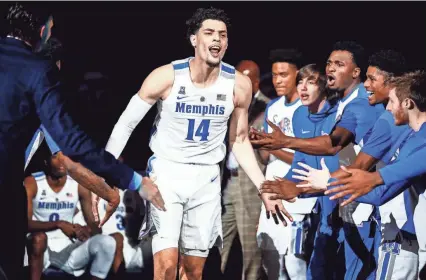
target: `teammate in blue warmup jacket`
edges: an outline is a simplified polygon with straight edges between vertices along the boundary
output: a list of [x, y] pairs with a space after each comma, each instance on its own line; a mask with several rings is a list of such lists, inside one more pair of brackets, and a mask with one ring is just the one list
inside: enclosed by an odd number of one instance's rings
[[[339, 42], [335, 46], [327, 62], [326, 72], [328, 80], [327, 85], [328, 89], [337, 93], [341, 98], [338, 104], [336, 115], [336, 125], [330, 134], [308, 139], [292, 138], [278, 133], [273, 136], [264, 133], [254, 132], [256, 140], [251, 141], [253, 145], [267, 149], [288, 148], [314, 155], [333, 155], [340, 153], [339, 157], [347, 157], [343, 163], [348, 164], [350, 160], [355, 158], [356, 151], [350, 147], [342, 153], [343, 149], [352, 143], [362, 147], [368, 138], [370, 130], [384, 110], [383, 105], [370, 106], [368, 102], [368, 93], [360, 82], [363, 48], [354, 42]], [[357, 276], [366, 279], [370, 279], [375, 277], [377, 242], [378, 233], [372, 237], [369, 233], [375, 231], [378, 225], [372, 220], [379, 215], [370, 205], [359, 204], [355, 203], [348, 207], [339, 209], [339, 213], [344, 223], [344, 235], [343, 231], [340, 240], [345, 239], [344, 246], [346, 267], [345, 278], [350, 279]], [[358, 246], [362, 241], [365, 246]], [[356, 217], [357, 222], [353, 221]]]
[[[420, 271], [424, 268], [426, 261], [426, 230], [422, 217], [426, 208], [426, 202], [424, 194], [426, 185], [423, 177], [426, 170], [424, 159], [426, 152], [426, 115], [425, 111], [426, 77], [424, 72], [417, 71], [413, 73], [409, 73], [392, 81], [395, 88], [391, 90], [389, 103], [387, 109], [391, 111], [395, 119], [395, 125], [408, 124], [414, 132], [404, 141], [400, 145], [394, 155], [393, 161], [387, 166], [375, 172], [371, 173], [355, 169], [350, 169], [351, 176], [332, 183], [331, 186], [344, 185], [327, 191], [329, 193], [340, 192], [332, 199], [343, 197], [349, 193], [352, 194], [351, 199], [361, 200], [369, 203], [381, 205], [393, 199], [403, 192], [405, 200], [407, 196], [406, 190], [410, 188], [412, 192], [419, 195], [417, 206], [412, 203], [405, 203], [407, 222], [403, 224], [402, 229], [407, 235], [416, 234], [419, 247], [418, 254]], [[396, 248], [400, 248], [400, 244]]]

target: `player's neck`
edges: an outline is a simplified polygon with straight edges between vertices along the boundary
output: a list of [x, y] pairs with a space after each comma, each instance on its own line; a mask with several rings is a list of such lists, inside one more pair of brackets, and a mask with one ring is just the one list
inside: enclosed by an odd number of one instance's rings
[[296, 101], [299, 97], [297, 90], [296, 88], [292, 93], [285, 95], [285, 99], [287, 104], [290, 103], [292, 103]]
[[49, 174], [51, 175], [47, 175], [47, 180], [50, 187], [54, 189], [61, 188], [64, 186], [67, 178], [66, 176], [59, 176], [61, 177], [56, 176]]
[[308, 108], [310, 112], [315, 114], [319, 112], [323, 109], [324, 106], [326, 101], [326, 97], [325, 96], [323, 97], [318, 98], [315, 102], [308, 106]]
[[343, 93], [343, 97], [346, 97], [348, 95], [359, 85], [360, 81], [361, 80], [357, 79], [353, 81], [349, 87], [345, 89]]
[[192, 82], [198, 87], [207, 87], [214, 83], [217, 79], [219, 75], [220, 65], [220, 64], [216, 66], [212, 67], [210, 66], [204, 61], [203, 60], [195, 58], [190, 60], [190, 74]]
[[409, 114], [409, 125], [415, 132], [419, 131], [421, 127], [426, 121], [426, 112], [422, 112], [417, 109], [419, 108], [415, 108], [415, 109], [410, 110], [408, 114]]

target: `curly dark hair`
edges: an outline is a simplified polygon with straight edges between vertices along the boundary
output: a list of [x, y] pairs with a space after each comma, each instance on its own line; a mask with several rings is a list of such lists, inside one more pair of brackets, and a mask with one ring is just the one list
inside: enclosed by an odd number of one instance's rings
[[380, 70], [384, 72], [385, 77], [385, 82], [389, 81], [392, 78], [401, 75], [407, 71], [407, 67], [405, 58], [402, 54], [394, 50], [381, 50], [369, 56], [368, 65], [371, 66], [376, 67]]
[[224, 22], [228, 29], [231, 25], [230, 24], [230, 20], [226, 13], [223, 10], [212, 7], [209, 8], [201, 8], [197, 9], [190, 19], [189, 18], [186, 22], [187, 27], [188, 25], [187, 36], [188, 40], [192, 34], [193, 36], [200, 28], [203, 22], [208, 19], [221, 21]]
[[332, 51], [346, 51], [352, 54], [352, 59], [355, 64], [363, 71], [365, 70], [366, 59], [365, 56], [365, 49], [359, 44], [353, 41], [339, 41], [334, 44]]
[[272, 63], [280, 62], [284, 62], [289, 63], [295, 65], [297, 69], [300, 69], [303, 65], [303, 56], [301, 52], [299, 50], [291, 48], [292, 49], [275, 49], [270, 51], [269, 58], [270, 59]]
[[47, 22], [51, 15], [49, 11], [41, 7], [39, 3], [36, 5], [33, 3], [25, 3], [24, 5], [20, 3], [13, 3], [9, 8], [6, 17], [6, 21], [8, 25], [7, 30], [7, 34], [33, 43], [38, 40], [40, 36], [39, 33], [42, 26]]

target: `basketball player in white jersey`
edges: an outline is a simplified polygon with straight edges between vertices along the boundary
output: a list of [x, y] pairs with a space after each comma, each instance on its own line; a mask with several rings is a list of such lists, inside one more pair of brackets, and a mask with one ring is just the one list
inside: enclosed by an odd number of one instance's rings
[[[94, 235], [100, 232], [91, 211], [91, 197], [90, 192], [68, 176], [65, 168], [55, 153], [46, 163], [46, 173], [40, 172], [26, 178], [24, 184], [27, 192], [28, 210], [28, 229], [30, 233], [28, 245], [29, 261], [32, 280], [40, 279], [42, 272], [51, 265], [77, 277], [83, 274], [86, 268], [90, 264], [90, 273], [93, 279], [105, 279], [110, 269], [114, 256], [116, 245], [114, 238], [104, 235]], [[89, 226], [85, 227], [71, 224], [78, 201], [82, 206], [82, 212]]]
[[[106, 235], [112, 235], [116, 240], [117, 244], [116, 249], [116, 253], [112, 267], [113, 273], [118, 273], [121, 265], [124, 260], [124, 268], [127, 270], [139, 270], [145, 267], [145, 261], [144, 256], [146, 257], [147, 253], [142, 251], [142, 247], [146, 248], [145, 244], [141, 245], [137, 239], [139, 231], [143, 218], [142, 200], [136, 192], [136, 194], [139, 198], [139, 200], [131, 194], [129, 190], [124, 190], [119, 190], [120, 202], [114, 214], [102, 227], [102, 233]], [[109, 204], [104, 199], [100, 199], [98, 206], [98, 212], [100, 216], [104, 215]], [[73, 220], [75, 224], [86, 225], [84, 218], [81, 211], [80, 211], [75, 215]], [[138, 216], [130, 221], [129, 214], [125, 212], [130, 206], [131, 215]], [[128, 238], [130, 226], [137, 229], [132, 231], [130, 234], [132, 238]], [[82, 206], [79, 205], [76, 207], [80, 210]], [[136, 223], [136, 225], [130, 224], [132, 223]], [[117, 235], [121, 236], [118, 239]]]
[[[300, 280], [306, 279], [306, 266], [305, 253], [303, 249], [309, 227], [309, 217], [316, 203], [316, 198], [302, 198], [292, 203], [283, 201], [284, 205], [295, 221], [288, 227], [282, 227], [265, 218], [265, 207], [262, 205], [257, 234], [258, 243], [262, 250], [263, 264], [269, 279], [279, 280], [283, 279]], [[298, 92], [296, 79], [302, 64], [302, 54], [295, 49], [279, 49], [271, 51], [270, 56], [272, 63], [272, 81], [278, 97], [269, 102], [265, 111], [265, 118], [276, 125], [288, 136], [294, 137], [293, 115], [302, 104]], [[265, 176], [267, 180], [273, 180], [277, 177], [284, 177], [290, 169], [293, 159], [294, 151], [289, 149], [280, 149], [271, 152], [260, 150], [262, 157], [268, 162]], [[264, 128], [265, 132], [271, 133], [272, 129], [265, 120]], [[304, 244], [299, 246], [295, 244]]]
[[[106, 150], [118, 157], [121, 153], [133, 130], [153, 105], [158, 101], [159, 111], [149, 148], [155, 153], [148, 163], [150, 178], [144, 177], [143, 184], [152, 185], [154, 180], [166, 204], [161, 208], [155, 199], [151, 201], [153, 205], [151, 214], [156, 231], [153, 236], [152, 245], [154, 257], [154, 279], [175, 279], [179, 251], [181, 258], [181, 274], [184, 279], [201, 279], [205, 261], [210, 249], [216, 244], [221, 244], [222, 231], [221, 224], [221, 189], [218, 163], [224, 159], [226, 151], [225, 136], [228, 128], [227, 124], [230, 117], [230, 148], [241, 166], [258, 189], [265, 179], [258, 165], [248, 137], [248, 110], [251, 100], [252, 92], [250, 80], [222, 60], [228, 45], [228, 16], [221, 10], [213, 8], [205, 9], [201, 8], [187, 21], [189, 40], [194, 49], [195, 57], [172, 62], [156, 69], [147, 77], [138, 93], [131, 98], [130, 102], [115, 126], [107, 145]], [[261, 196], [266, 208], [278, 223], [277, 215], [286, 224], [283, 214], [291, 218], [279, 201], [272, 203], [268, 196]]]

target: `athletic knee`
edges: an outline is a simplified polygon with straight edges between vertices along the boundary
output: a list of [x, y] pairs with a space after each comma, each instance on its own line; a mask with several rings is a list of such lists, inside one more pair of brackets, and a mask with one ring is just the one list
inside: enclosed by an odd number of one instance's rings
[[183, 264], [183, 268], [187, 277], [189, 280], [196, 279], [202, 279], [203, 267], [203, 265], [198, 264], [186, 261]]
[[31, 247], [32, 251], [32, 255], [40, 255], [44, 253], [44, 252], [47, 248], [47, 235], [43, 232], [39, 232], [32, 235], [32, 242]]
[[205, 252], [200, 252], [197, 250], [191, 250], [187, 252], [191, 254], [192, 255], [181, 255], [182, 257], [182, 265], [186, 275], [189, 280], [201, 279], [202, 277], [203, 269], [205, 261], [207, 256], [204, 256]]
[[116, 248], [116, 242], [114, 238], [110, 236], [104, 235], [97, 235], [91, 238], [93, 238], [93, 239], [90, 244], [89, 249], [90, 254], [93, 255], [97, 255], [99, 254], [103, 256], [113, 256], [115, 252]]
[[154, 254], [154, 262], [155, 272], [154, 274], [158, 277], [155, 277], [155, 279], [160, 278], [171, 279], [176, 277], [177, 266], [178, 262], [178, 256], [177, 249], [173, 248], [175, 249], [169, 249], [163, 250]]

